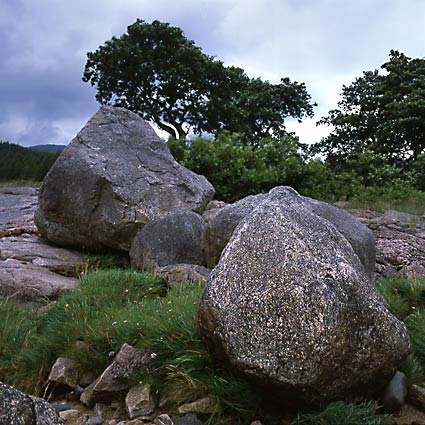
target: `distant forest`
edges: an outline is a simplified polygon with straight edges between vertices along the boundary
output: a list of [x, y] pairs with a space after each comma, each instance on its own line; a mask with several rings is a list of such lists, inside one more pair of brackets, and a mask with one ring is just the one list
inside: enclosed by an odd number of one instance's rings
[[17, 180], [28, 180], [41, 181], [49, 170], [56, 159], [59, 155], [60, 152], [52, 153], [33, 150], [31, 148], [27, 148], [8, 142], [0, 142], [0, 181]]

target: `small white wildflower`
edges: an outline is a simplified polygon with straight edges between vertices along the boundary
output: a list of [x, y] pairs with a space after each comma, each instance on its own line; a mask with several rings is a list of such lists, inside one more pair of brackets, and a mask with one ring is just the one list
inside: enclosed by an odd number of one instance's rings
[[123, 323], [126, 323], [124, 324], [128, 323], [128, 320], [124, 320]]
[[150, 354], [151, 359], [155, 359], [157, 356], [157, 354], [153, 352], [153, 353]]
[[112, 326], [116, 326], [117, 324], [117, 323], [115, 320], [113, 323], [112, 321]]

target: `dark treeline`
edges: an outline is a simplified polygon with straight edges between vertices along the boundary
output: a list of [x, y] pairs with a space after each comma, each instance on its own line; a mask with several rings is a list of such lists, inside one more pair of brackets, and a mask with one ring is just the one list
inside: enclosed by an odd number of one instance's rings
[[0, 142], [0, 181], [19, 180], [30, 180], [41, 181], [44, 177], [58, 156], [58, 153], [55, 154], [43, 152], [37, 152], [19, 145], [7, 142]]

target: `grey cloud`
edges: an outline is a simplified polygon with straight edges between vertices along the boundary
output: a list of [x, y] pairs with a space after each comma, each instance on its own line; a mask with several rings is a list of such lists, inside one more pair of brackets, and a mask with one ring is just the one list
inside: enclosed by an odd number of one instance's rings
[[6, 139], [24, 144], [39, 143], [41, 139], [54, 143], [67, 143], [97, 109], [93, 88], [81, 80], [87, 52], [95, 49], [113, 35], [120, 36], [138, 17], [148, 21], [158, 19], [179, 27], [207, 53], [215, 56], [226, 63], [242, 67], [251, 75], [276, 81], [281, 77], [288, 76], [293, 80], [305, 82], [314, 100], [318, 101], [317, 118], [336, 106], [337, 96], [343, 84], [348, 84], [364, 70], [378, 68], [388, 57], [389, 49], [396, 48], [411, 56], [423, 56], [423, 48], [425, 11], [422, 0], [359, 0], [355, 2], [343, 2], [339, 0], [184, 0], [177, 1], [161, 0], [154, 2], [148, 0], [74, 0], [70, 2], [59, 2], [55, 0], [0, 0], [0, 128], [0, 140]]

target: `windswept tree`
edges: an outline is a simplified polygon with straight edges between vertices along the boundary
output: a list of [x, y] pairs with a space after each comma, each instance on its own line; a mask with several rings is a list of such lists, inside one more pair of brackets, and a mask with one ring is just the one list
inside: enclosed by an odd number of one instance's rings
[[186, 38], [181, 29], [155, 20], [151, 24], [139, 19], [129, 26], [126, 33], [118, 38], [114, 37], [96, 50], [88, 53], [83, 79], [97, 88], [96, 98], [100, 103], [125, 107], [137, 113], [145, 119], [152, 121], [175, 138], [185, 138], [189, 130], [199, 134], [206, 131], [215, 134], [222, 130], [244, 134], [250, 142], [254, 143], [264, 136], [280, 137], [284, 132], [284, 119], [290, 116], [300, 120], [304, 117], [313, 115], [313, 106], [304, 84], [291, 81], [284, 77], [279, 85], [256, 79], [250, 79], [241, 68], [227, 67], [213, 57], [205, 54], [193, 41]]
[[329, 162], [335, 164], [342, 164], [349, 158], [369, 152], [380, 155], [392, 164], [402, 163], [407, 160], [416, 160], [420, 154], [425, 153], [425, 59], [410, 59], [402, 53], [391, 50], [390, 55], [390, 60], [382, 65], [386, 73], [380, 74], [377, 70], [364, 72], [362, 77], [358, 78], [349, 86], [343, 86], [342, 99], [338, 104], [338, 108], [329, 112], [328, 116], [321, 119], [318, 124], [330, 125], [334, 127], [332, 133], [318, 144], [317, 150], [326, 154]]

